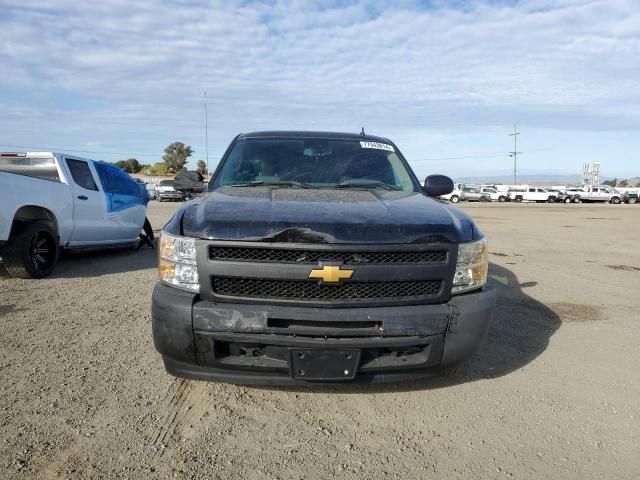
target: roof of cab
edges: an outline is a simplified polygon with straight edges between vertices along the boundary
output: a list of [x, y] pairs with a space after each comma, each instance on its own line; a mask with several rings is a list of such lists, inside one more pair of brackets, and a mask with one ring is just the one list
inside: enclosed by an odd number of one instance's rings
[[363, 136], [359, 133], [326, 132], [320, 131], [259, 131], [257, 132], [253, 132], [240, 134], [237, 138], [309, 138], [332, 139], [357, 140], [362, 140], [388, 143], [392, 143], [389, 139], [382, 137], [366, 134]]

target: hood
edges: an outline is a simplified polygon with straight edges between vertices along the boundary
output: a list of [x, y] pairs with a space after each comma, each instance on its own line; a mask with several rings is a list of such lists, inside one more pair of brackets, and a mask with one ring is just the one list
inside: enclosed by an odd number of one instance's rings
[[482, 236], [468, 216], [456, 208], [417, 192], [402, 192], [381, 190], [299, 189], [264, 187], [223, 187], [184, 205], [165, 227], [167, 231], [197, 238], [227, 240], [311, 243], [415, 243], [472, 241]]

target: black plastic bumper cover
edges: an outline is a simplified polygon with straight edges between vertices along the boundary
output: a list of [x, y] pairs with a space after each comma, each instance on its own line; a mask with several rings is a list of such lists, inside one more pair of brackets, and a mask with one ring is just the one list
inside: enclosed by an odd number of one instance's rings
[[357, 373], [349, 376], [348, 381], [367, 382], [391, 382], [433, 376], [464, 361], [476, 352], [486, 337], [496, 300], [495, 290], [487, 287], [480, 291], [453, 297], [447, 304], [366, 308], [343, 308], [335, 309], [218, 303], [199, 300], [199, 296], [157, 283], [152, 300], [152, 322], [155, 347], [161, 353], [168, 373], [180, 377], [245, 384], [305, 384], [310, 383], [291, 370], [290, 352], [294, 349], [356, 349], [362, 352]]

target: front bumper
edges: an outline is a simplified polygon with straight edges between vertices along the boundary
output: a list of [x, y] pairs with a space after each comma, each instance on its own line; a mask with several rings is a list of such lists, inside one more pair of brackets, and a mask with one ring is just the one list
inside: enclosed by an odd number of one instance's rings
[[157, 199], [178, 200], [182, 200], [185, 196], [180, 192], [156, 192], [156, 197]]
[[[152, 322], [154, 342], [157, 350], [161, 353], [168, 373], [179, 377], [245, 384], [307, 384], [313, 381], [344, 382], [390, 382], [434, 376], [465, 361], [477, 351], [487, 334], [496, 300], [495, 290], [487, 287], [480, 291], [453, 297], [447, 304], [356, 308], [319, 308], [219, 303], [200, 300], [199, 296], [157, 283], [152, 300]], [[304, 373], [297, 356], [311, 356], [320, 351], [319, 362], [327, 362], [327, 370], [308, 364], [309, 370]], [[352, 357], [349, 363], [337, 363], [337, 370], [346, 372], [344, 379], [331, 372], [336, 354]], [[311, 379], [303, 375], [315, 369]]]

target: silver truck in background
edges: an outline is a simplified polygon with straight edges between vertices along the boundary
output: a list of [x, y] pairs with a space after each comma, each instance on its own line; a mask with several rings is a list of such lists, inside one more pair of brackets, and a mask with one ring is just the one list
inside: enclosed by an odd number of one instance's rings
[[171, 200], [176, 201], [182, 201], [186, 198], [183, 192], [179, 191], [174, 188], [174, 179], [164, 179], [155, 184], [155, 199], [160, 202]]
[[590, 203], [599, 202], [617, 204], [621, 203], [623, 195], [614, 188], [606, 186], [586, 186], [579, 188], [572, 188], [568, 189], [568, 193], [574, 194], [579, 202]]
[[454, 189], [450, 194], [439, 197], [444, 200], [448, 200], [452, 203], [457, 203], [461, 201], [474, 201], [489, 202], [493, 200], [498, 200], [499, 195], [495, 188], [487, 186], [480, 186], [469, 184], [458, 183], [454, 185]]

